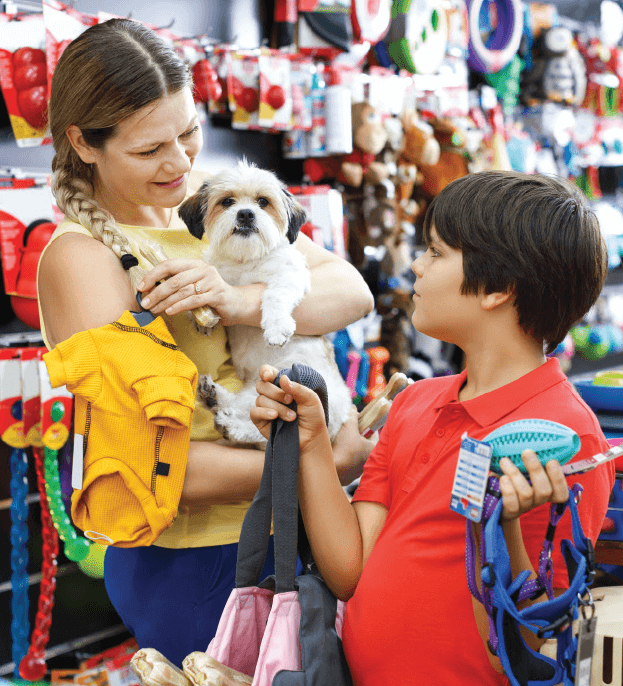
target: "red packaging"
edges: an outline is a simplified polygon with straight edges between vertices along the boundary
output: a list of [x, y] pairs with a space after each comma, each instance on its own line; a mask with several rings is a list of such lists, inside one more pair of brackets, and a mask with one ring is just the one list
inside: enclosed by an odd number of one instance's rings
[[55, 227], [51, 220], [54, 216], [51, 191], [45, 176], [20, 179], [0, 176], [0, 255], [2, 262], [5, 293], [11, 296], [11, 304], [18, 318], [32, 328], [39, 329], [39, 319], [36, 298], [36, 271], [40, 255]]
[[19, 354], [19, 348], [0, 349], [0, 435], [4, 443], [14, 448], [26, 448], [28, 444], [23, 429], [23, 423], [21, 407], [21, 378]]
[[291, 130], [292, 125], [291, 61], [287, 55], [262, 52], [258, 59], [260, 87], [259, 120], [260, 126], [275, 131]]
[[21, 349], [20, 362], [22, 397], [22, 409], [23, 431], [28, 444], [43, 448], [41, 437], [41, 414], [39, 368], [39, 360], [41, 355], [48, 350], [44, 347], [30, 347]]
[[52, 389], [46, 366], [44, 360], [39, 360], [40, 397], [41, 405], [41, 435], [44, 446], [54, 450], [60, 450], [68, 439], [71, 424], [73, 401], [73, 395], [67, 391], [66, 386]]
[[43, 0], [43, 17], [45, 25], [45, 33], [48, 81], [48, 88], [50, 93], [53, 73], [59, 59], [68, 44], [89, 27], [99, 22], [97, 16], [82, 13], [57, 0]]
[[259, 88], [260, 90], [258, 52], [246, 52], [239, 51], [231, 53], [227, 84], [230, 110], [233, 112], [232, 123], [233, 128], [255, 130], [260, 130], [259, 119]]
[[0, 84], [17, 144], [21, 147], [28, 147], [49, 144], [52, 140], [44, 134], [47, 122], [47, 96], [48, 88], [46, 67], [45, 38], [43, 15], [38, 13], [32, 14], [19, 13], [17, 14], [0, 14]]

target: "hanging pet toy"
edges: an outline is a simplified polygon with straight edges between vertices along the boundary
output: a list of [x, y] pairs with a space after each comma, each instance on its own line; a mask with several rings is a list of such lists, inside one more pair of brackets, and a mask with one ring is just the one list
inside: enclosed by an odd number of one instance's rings
[[28, 513], [27, 497], [28, 493], [28, 462], [25, 450], [27, 443], [23, 431], [20, 366], [18, 349], [5, 349], [0, 351], [0, 433], [5, 444], [11, 446], [10, 461], [10, 486], [11, 504], [10, 508], [11, 528], [10, 532], [11, 548], [11, 613], [12, 658], [15, 664], [14, 676], [19, 676], [18, 665], [28, 649], [29, 619], [29, 585], [28, 566], [29, 558], [27, 544], [29, 535], [27, 523]]

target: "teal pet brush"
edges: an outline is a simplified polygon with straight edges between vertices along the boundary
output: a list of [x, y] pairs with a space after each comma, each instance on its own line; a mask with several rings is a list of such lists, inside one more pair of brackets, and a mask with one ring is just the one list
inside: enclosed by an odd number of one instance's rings
[[491, 470], [500, 473], [499, 460], [503, 457], [508, 457], [522, 472], [526, 471], [520, 456], [525, 449], [533, 449], [543, 466], [549, 460], [555, 459], [562, 465], [569, 461], [580, 450], [581, 442], [577, 434], [566, 426], [552, 421], [535, 419], [526, 419], [509, 423], [496, 429], [482, 440], [492, 446]]

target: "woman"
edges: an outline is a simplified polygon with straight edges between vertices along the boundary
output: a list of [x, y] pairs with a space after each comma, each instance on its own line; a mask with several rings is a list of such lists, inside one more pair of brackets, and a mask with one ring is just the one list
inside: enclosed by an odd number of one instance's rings
[[[239, 387], [227, 355], [225, 331], [219, 326], [210, 337], [198, 334], [184, 313], [200, 306], [212, 306], [226, 325], [236, 322], [260, 326], [262, 284], [232, 288], [199, 258], [202, 245], [187, 232], [175, 209], [188, 194], [193, 163], [203, 143], [192, 96], [192, 86], [187, 65], [149, 29], [130, 20], [116, 19], [91, 27], [67, 47], [55, 69], [48, 117], [55, 150], [52, 187], [59, 207], [65, 214], [41, 258], [37, 279], [43, 338], [50, 349], [75, 333], [114, 322], [126, 310], [137, 310], [136, 292], [141, 289], [153, 314], [163, 315], [178, 345], [203, 372], [235, 391]], [[189, 652], [206, 649], [233, 584], [237, 541], [244, 513], [259, 484], [263, 462], [263, 452], [220, 445], [209, 411], [197, 406], [194, 416], [185, 482], [177, 518], [153, 546], [129, 549], [108, 548], [105, 560], [105, 582], [111, 601], [141, 647], [154, 647], [179, 666]], [[372, 306], [372, 297], [357, 271], [349, 264], [317, 246], [301, 234], [295, 245], [308, 259], [313, 289], [294, 312], [298, 334], [321, 335], [365, 316]], [[355, 417], [340, 432], [336, 444], [336, 467], [344, 484], [360, 474], [371, 445], [358, 435]], [[157, 240], [170, 258], [149, 272], [138, 248], [143, 239]], [[126, 272], [119, 258], [130, 253], [140, 261], [125, 258]]]

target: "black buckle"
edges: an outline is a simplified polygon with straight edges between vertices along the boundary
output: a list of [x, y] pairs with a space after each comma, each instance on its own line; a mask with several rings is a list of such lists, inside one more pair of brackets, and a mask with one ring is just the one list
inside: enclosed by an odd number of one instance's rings
[[591, 539], [587, 537], [586, 540], [587, 551], [586, 555], [587, 565], [587, 580], [590, 584], [592, 582], [596, 574], [595, 557], [595, 550]]
[[482, 583], [488, 588], [493, 588], [496, 578], [492, 563], [487, 562], [483, 564], [480, 575]]
[[552, 636], [556, 636], [569, 627], [573, 621], [573, 614], [570, 608], [567, 612], [549, 625], [539, 628], [536, 634], [538, 638], [546, 638], [545, 634], [551, 632], [552, 632]]

